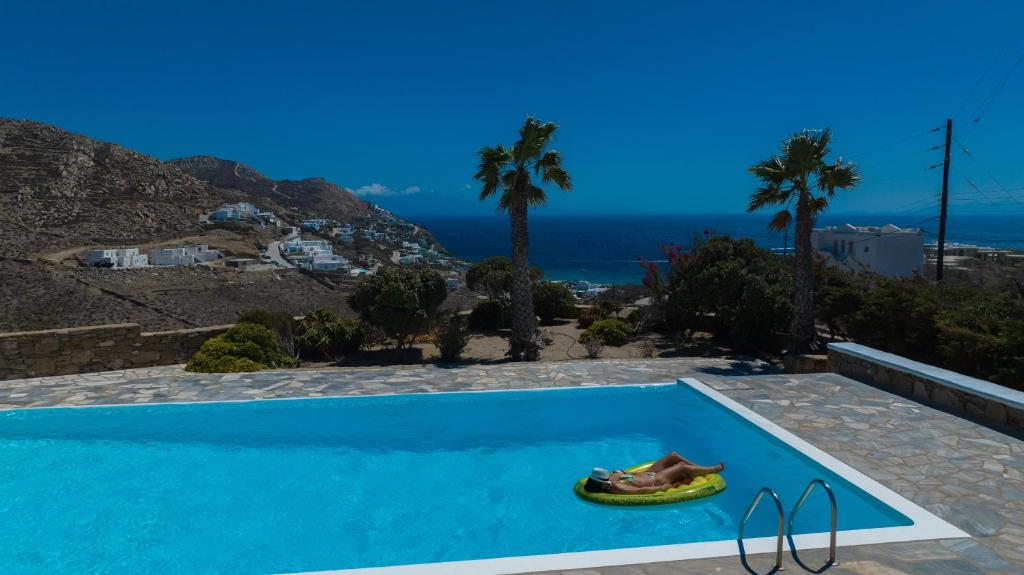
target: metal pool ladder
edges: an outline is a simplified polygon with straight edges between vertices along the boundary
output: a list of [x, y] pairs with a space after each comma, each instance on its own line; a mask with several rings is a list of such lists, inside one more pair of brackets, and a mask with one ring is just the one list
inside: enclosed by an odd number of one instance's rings
[[[795, 561], [805, 570], [820, 573], [826, 569], [839, 564], [836, 558], [837, 516], [837, 505], [833, 490], [823, 479], [815, 479], [811, 480], [789, 514], [788, 527], [785, 531]], [[797, 513], [801, 508], [816, 485], [822, 485], [829, 499], [831, 509], [829, 558], [827, 563], [818, 570], [813, 570], [802, 563], [797, 555], [796, 548], [792, 538], [794, 519]], [[747, 510], [739, 525], [738, 542], [742, 549], [745, 525], [756, 509], [765, 494], [769, 495], [775, 503], [778, 520], [776, 553], [775, 564], [769, 573], [773, 573], [784, 570], [782, 562], [784, 527], [784, 511], [780, 500], [776, 492], [769, 487], [763, 487], [758, 491]]]
[[[790, 513], [788, 524], [787, 534], [794, 557], [799, 563], [799, 559], [796, 556], [796, 549], [792, 541], [792, 536], [794, 520], [797, 513], [801, 508], [816, 485], [821, 485], [824, 489], [829, 499], [831, 511], [830, 516], [830, 531], [829, 558], [827, 563], [818, 572], [820, 572], [829, 567], [834, 566], [839, 564], [836, 558], [837, 554], [837, 505], [833, 490], [824, 480], [817, 478], [810, 481]], [[806, 570], [806, 567], [801, 564]]]
[[770, 495], [774, 502], [776, 507], [778, 520], [777, 543], [775, 564], [771, 572], [775, 572], [784, 570], [782, 563], [782, 556], [784, 525], [784, 511], [780, 500], [776, 492], [772, 489], [768, 487], [763, 487], [757, 493], [741, 521], [739, 527], [738, 540], [741, 547], [744, 536], [744, 527], [765, 494]]

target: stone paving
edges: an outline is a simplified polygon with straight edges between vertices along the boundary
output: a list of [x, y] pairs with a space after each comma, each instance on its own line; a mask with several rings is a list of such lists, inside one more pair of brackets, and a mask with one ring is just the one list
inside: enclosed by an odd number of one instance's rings
[[[947, 575], [1024, 573], [1024, 441], [834, 374], [779, 375], [767, 364], [711, 358], [588, 361], [529, 364], [470, 365], [451, 368], [420, 366], [274, 371], [251, 374], [188, 374], [176, 366], [23, 380], [0, 381], [0, 407], [20, 407], [240, 399], [591, 385], [672, 381], [678, 377], [693, 376], [794, 433], [972, 535], [972, 539], [961, 539], [848, 547], [839, 549], [840, 564], [825, 571], [837, 575]], [[748, 572], [736, 557], [565, 571], [557, 575], [656, 575]], [[773, 558], [766, 554], [747, 558], [754, 572], [767, 573]], [[807, 550], [800, 557], [809, 565], [822, 564], [827, 550]], [[790, 572], [802, 571], [787, 554], [786, 565]]]

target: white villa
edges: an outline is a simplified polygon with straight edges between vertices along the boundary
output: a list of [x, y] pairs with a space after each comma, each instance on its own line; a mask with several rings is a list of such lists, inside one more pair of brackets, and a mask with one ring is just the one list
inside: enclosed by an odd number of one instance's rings
[[327, 240], [309, 240], [296, 239], [282, 242], [280, 243], [281, 249], [285, 254], [298, 256], [305, 255], [332, 254], [333, 250]]
[[908, 276], [921, 272], [925, 261], [923, 235], [919, 228], [911, 228], [903, 229], [891, 224], [880, 227], [871, 226], [861, 227], [846, 224], [842, 226], [832, 226], [813, 230], [811, 239], [812, 245], [819, 254], [825, 257], [827, 264], [852, 272], [873, 272], [889, 277]]
[[151, 251], [149, 255], [152, 265], [157, 266], [180, 266], [213, 261], [223, 257], [223, 254], [218, 250], [210, 250], [208, 245], [193, 245], [191, 246], [183, 246], [172, 248], [163, 248]]
[[322, 271], [346, 271], [350, 269], [350, 264], [348, 260], [342, 256], [333, 254], [328, 255], [327, 254], [313, 255], [305, 265], [307, 269]]
[[117, 248], [113, 249], [90, 250], [86, 252], [85, 256], [87, 264], [91, 267], [107, 267], [119, 269], [130, 268], [145, 267], [149, 265], [148, 256], [140, 253], [139, 248]]
[[251, 218], [256, 218], [260, 212], [255, 205], [245, 202], [240, 203], [225, 205], [213, 212], [209, 218], [215, 221], [226, 221], [243, 220]]
[[332, 226], [334, 222], [332, 220], [317, 218], [317, 219], [304, 220], [301, 224], [303, 227], [319, 231], [327, 227]]

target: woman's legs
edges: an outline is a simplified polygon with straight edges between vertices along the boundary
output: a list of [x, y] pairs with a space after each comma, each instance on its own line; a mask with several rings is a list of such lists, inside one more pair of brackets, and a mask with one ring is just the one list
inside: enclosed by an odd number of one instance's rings
[[668, 468], [678, 463], [685, 463], [691, 465], [693, 463], [688, 461], [677, 453], [674, 451], [667, 454], [651, 465], [647, 470], [647, 472], [658, 472]]
[[720, 464], [716, 466], [706, 467], [690, 465], [682, 462], [680, 462], [656, 473], [656, 479], [663, 483], [672, 484], [693, 479], [698, 476], [719, 472], [724, 469], [724, 465]]
[[677, 451], [672, 451], [651, 465], [651, 467], [646, 471], [653, 472], [657, 472], [668, 468], [678, 463], [683, 463], [687, 465], [696, 466], [696, 464], [682, 456]]

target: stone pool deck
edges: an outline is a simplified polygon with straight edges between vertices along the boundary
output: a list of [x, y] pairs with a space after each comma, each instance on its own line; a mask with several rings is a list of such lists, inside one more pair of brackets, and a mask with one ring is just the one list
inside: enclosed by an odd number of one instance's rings
[[[1024, 573], [1024, 441], [835, 374], [782, 375], [764, 363], [708, 358], [581, 361], [528, 364], [471, 365], [449, 368], [422, 366], [274, 371], [251, 374], [188, 374], [176, 366], [44, 378], [0, 381], [1, 408], [270, 398], [665, 382], [692, 376], [792, 432], [972, 535], [968, 538], [839, 548], [840, 565], [825, 571], [837, 575], [947, 575]], [[598, 575], [741, 574], [747, 572], [736, 557], [556, 572], [560, 575]], [[756, 573], [767, 573], [773, 557], [757, 554], [747, 559]], [[811, 566], [823, 564], [826, 550], [803, 551], [800, 558]], [[784, 561], [789, 572], [803, 572], [788, 554]]]

